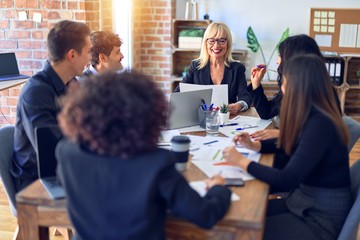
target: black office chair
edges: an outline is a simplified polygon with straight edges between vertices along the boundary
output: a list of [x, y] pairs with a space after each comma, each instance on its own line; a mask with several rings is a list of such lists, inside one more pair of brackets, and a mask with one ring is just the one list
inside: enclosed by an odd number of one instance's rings
[[[10, 172], [10, 168], [13, 157], [14, 130], [14, 126], [6, 126], [1, 128], [0, 129], [0, 175], [2, 183], [4, 187], [12, 214], [16, 217], [17, 216], [15, 196], [16, 194], [16, 190], [14, 180]], [[17, 228], [12, 239], [16, 239], [18, 230]]]
[[359, 228], [360, 216], [360, 159], [352, 165], [350, 169], [351, 179], [351, 189], [353, 194], [354, 200], [353, 206], [352, 207], [347, 217], [345, 222], [339, 235], [338, 240], [356, 240], [357, 238], [357, 233]]
[[348, 128], [350, 133], [350, 141], [348, 145], [348, 151], [350, 152], [352, 148], [359, 138], [360, 136], [360, 123], [350, 117], [346, 116], [343, 117], [343, 118], [345, 125], [347, 125]]

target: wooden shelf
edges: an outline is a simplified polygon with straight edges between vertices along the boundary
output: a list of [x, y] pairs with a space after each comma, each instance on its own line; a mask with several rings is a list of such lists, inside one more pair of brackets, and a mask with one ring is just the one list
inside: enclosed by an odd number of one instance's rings
[[172, 21], [172, 25], [171, 36], [172, 46], [176, 48], [178, 47], [178, 41], [179, 33], [181, 30], [188, 29], [200, 29], [205, 30], [207, 27], [211, 22], [210, 20], [187, 20], [177, 19], [173, 19]]
[[342, 55], [338, 56], [325, 56], [325, 59], [330, 62], [333, 61], [337, 61], [341, 60], [341, 83], [339, 86], [335, 86], [337, 91], [343, 112], [347, 115], [354, 118], [359, 121], [360, 119], [360, 90], [359, 79], [356, 75], [356, 71], [360, 69], [360, 55]]
[[[172, 52], [172, 74], [171, 83], [172, 91], [174, 91], [177, 86], [182, 79], [182, 73], [186, 67], [188, 67], [191, 63], [191, 61], [199, 57], [200, 53], [200, 48], [198, 49], [178, 48], [178, 44], [179, 32], [184, 29], [201, 29], [205, 30], [211, 22], [210, 20], [185, 20], [173, 19], [172, 24], [172, 34], [171, 38]], [[235, 60], [245, 63], [247, 56], [247, 50], [237, 49], [232, 50], [232, 55]]]

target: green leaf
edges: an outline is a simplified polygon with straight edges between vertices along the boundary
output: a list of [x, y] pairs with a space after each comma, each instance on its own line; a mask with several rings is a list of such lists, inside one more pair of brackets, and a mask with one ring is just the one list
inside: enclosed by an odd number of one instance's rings
[[277, 50], [279, 46], [281, 42], [282, 42], [289, 37], [289, 28], [287, 28], [283, 33], [281, 37], [281, 38], [276, 46], [276, 48]]
[[179, 32], [179, 36], [184, 37], [203, 37], [204, 31], [200, 29], [185, 29], [187, 30], [182, 30]]
[[247, 31], [247, 40], [249, 45], [247, 47], [251, 49], [253, 52], [257, 52], [260, 46], [260, 45], [254, 32], [250, 26]]

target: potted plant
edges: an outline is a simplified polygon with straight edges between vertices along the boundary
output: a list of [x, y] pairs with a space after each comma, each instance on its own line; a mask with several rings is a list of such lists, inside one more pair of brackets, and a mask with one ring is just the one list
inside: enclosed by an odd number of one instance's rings
[[220, 123], [223, 124], [224, 124], [229, 121], [229, 114], [230, 116], [228, 105], [224, 103], [222, 103], [224, 104], [220, 106], [220, 113], [219, 111]]
[[178, 41], [179, 45], [179, 48], [200, 49], [201, 47], [202, 39], [204, 32], [202, 29], [184, 29], [186, 30], [181, 30], [179, 33], [179, 37]]
[[357, 76], [359, 80], [359, 85], [360, 83], [360, 67], [356, 72], [356, 76]]
[[183, 79], [186, 75], [188, 71], [188, 66], [185, 66], [183, 71], [182, 74]]

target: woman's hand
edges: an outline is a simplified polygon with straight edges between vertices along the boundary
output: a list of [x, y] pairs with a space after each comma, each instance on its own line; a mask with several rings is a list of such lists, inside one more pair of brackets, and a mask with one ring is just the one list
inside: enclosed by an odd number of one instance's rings
[[232, 103], [234, 104], [229, 104], [228, 107], [230, 114], [231, 115], [235, 115], [240, 111], [242, 107], [240, 103]]
[[249, 164], [251, 161], [243, 156], [243, 155], [236, 150], [235, 146], [230, 146], [232, 147], [226, 147], [223, 151], [223, 158], [235, 166], [241, 167], [243, 170], [247, 171], [247, 168]]
[[266, 130], [261, 130], [257, 131], [250, 135], [250, 137], [255, 138], [257, 140], [264, 140], [274, 138], [278, 138], [279, 136], [280, 131], [277, 129], [264, 129]]
[[220, 185], [224, 186], [225, 184], [225, 179], [219, 175], [214, 175], [214, 176], [209, 179], [208, 179], [205, 181], [207, 186], [206, 188], [207, 190], [216, 185]]
[[251, 81], [253, 90], [257, 89], [260, 85], [260, 83], [266, 72], [266, 66], [265, 64], [261, 64], [258, 66], [264, 66], [264, 68], [254, 67], [252, 67], [251, 72]]
[[250, 135], [246, 132], [242, 132], [244, 133], [240, 133], [234, 136], [233, 141], [235, 144], [236, 145], [241, 145], [242, 147], [256, 151], [260, 151], [261, 147], [261, 143], [257, 141], [253, 142], [250, 137]]

